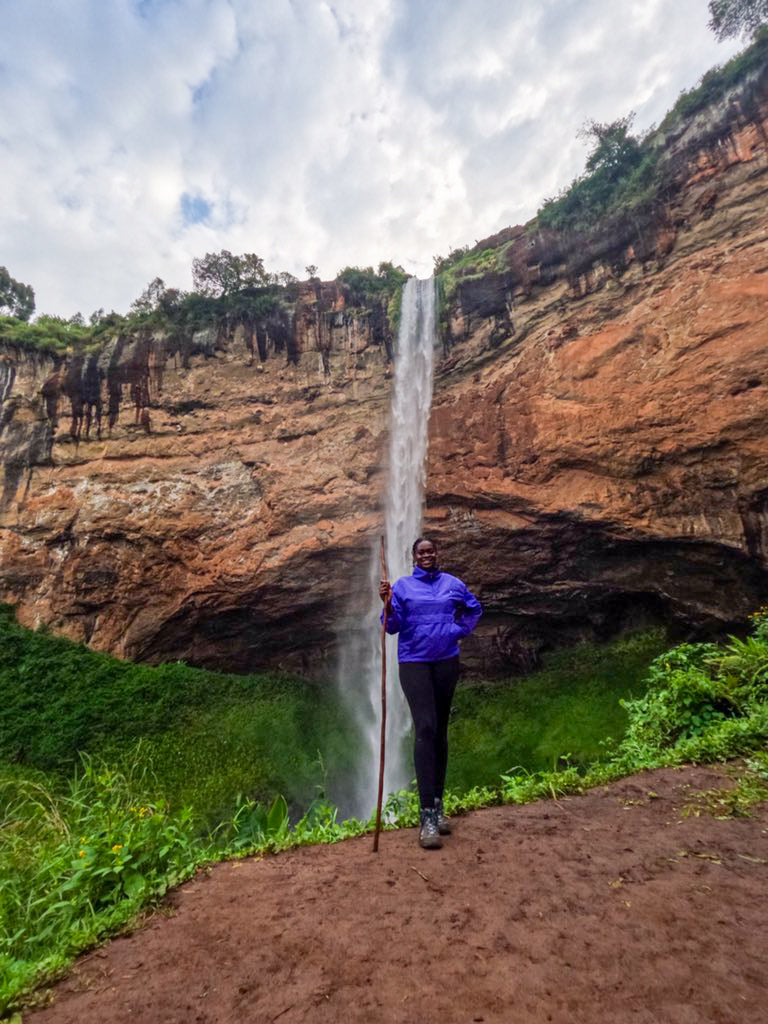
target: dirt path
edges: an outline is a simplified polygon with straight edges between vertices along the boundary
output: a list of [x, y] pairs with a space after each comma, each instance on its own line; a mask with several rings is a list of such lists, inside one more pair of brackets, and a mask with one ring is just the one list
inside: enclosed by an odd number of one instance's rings
[[547, 1024], [755, 1024], [768, 1018], [768, 805], [762, 805], [749, 820], [680, 816], [693, 791], [724, 785], [722, 772], [708, 768], [685, 768], [638, 776], [580, 797], [479, 811], [459, 820], [442, 852], [419, 851], [413, 830], [383, 835], [379, 857], [370, 854], [370, 838], [222, 865], [180, 888], [171, 897], [172, 914], [158, 912], [142, 930], [114, 941], [81, 962], [56, 989], [50, 1007], [23, 1015], [24, 1024], [273, 1024], [360, 1022], [367, 1024]]

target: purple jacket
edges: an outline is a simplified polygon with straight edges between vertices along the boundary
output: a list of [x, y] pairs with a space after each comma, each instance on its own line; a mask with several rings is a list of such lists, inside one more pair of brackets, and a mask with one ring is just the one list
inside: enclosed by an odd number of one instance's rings
[[399, 633], [398, 644], [398, 662], [438, 661], [454, 657], [459, 653], [458, 640], [472, 632], [482, 615], [482, 605], [460, 579], [440, 570], [426, 571], [415, 566], [412, 575], [399, 578], [392, 588], [391, 610], [387, 617], [386, 631], [391, 634]]

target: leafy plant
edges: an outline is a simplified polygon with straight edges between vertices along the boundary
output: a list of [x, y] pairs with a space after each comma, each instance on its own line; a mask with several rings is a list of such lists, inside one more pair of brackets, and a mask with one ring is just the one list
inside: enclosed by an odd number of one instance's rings
[[708, 26], [715, 34], [720, 41], [730, 37], [747, 36], [752, 34], [762, 25], [768, 22], [768, 0], [709, 0], [709, 7], [710, 19]]
[[0, 772], [0, 871], [3, 881], [0, 904], [0, 972], [5, 980], [0, 983], [0, 1013], [11, 998], [45, 972], [57, 970], [84, 947], [131, 918], [141, 906], [193, 872], [209, 851], [192, 826], [189, 808], [171, 812], [163, 801], [151, 799], [152, 780], [144, 766], [137, 766], [131, 778], [102, 763], [84, 756], [80, 770], [69, 784], [59, 786], [41, 774], [8, 766]]
[[11, 277], [6, 267], [0, 266], [0, 312], [5, 312], [9, 315], [23, 321], [28, 321], [35, 309], [35, 302], [34, 291], [31, 286], [18, 281]]

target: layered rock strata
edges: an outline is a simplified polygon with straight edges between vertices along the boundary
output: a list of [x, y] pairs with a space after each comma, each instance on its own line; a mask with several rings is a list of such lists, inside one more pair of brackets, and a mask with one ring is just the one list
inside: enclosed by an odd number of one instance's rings
[[44, 623], [69, 636], [126, 657], [152, 660], [179, 659], [243, 670], [267, 660], [307, 652], [330, 635], [345, 579], [358, 563], [375, 520], [388, 387], [388, 344], [372, 315], [346, 312], [341, 292], [327, 284], [324, 308], [300, 296], [293, 333], [294, 351], [279, 351], [268, 337], [260, 357], [242, 328], [225, 340], [202, 332], [185, 351], [173, 351], [162, 336], [116, 339], [95, 357], [103, 370], [100, 383], [89, 394], [80, 363], [6, 353], [2, 444], [5, 472], [0, 556], [1, 598], [17, 604], [20, 621], [32, 627]]
[[[578, 262], [563, 248], [546, 262], [525, 229], [513, 229], [488, 244], [505, 245], [506, 265], [460, 283], [445, 311], [444, 349], [436, 373], [427, 485], [427, 526], [444, 545], [444, 560], [480, 594], [488, 614], [465, 650], [473, 667], [489, 673], [525, 669], [548, 646], [650, 620], [675, 624], [681, 633], [732, 628], [768, 597], [768, 153], [765, 106], [758, 105], [722, 133], [702, 127], [670, 143], [675, 173], [661, 214], [639, 240], [622, 237]], [[389, 390], [389, 341], [379, 313], [350, 313], [332, 284], [301, 293], [289, 334], [198, 335], [183, 349], [159, 335], [116, 339], [95, 355], [57, 361], [6, 349], [0, 363], [0, 441], [5, 469], [0, 537], [0, 599], [16, 604], [21, 622], [50, 628], [122, 656], [150, 660], [175, 659], [242, 671], [272, 662], [327, 673], [339, 632], [355, 626], [355, 596], [367, 587], [370, 541], [378, 531]]]

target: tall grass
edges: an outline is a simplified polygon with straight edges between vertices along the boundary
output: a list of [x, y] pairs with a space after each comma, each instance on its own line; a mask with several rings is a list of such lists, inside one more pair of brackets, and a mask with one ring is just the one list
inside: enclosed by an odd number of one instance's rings
[[334, 779], [346, 777], [355, 769], [358, 736], [347, 723], [341, 710], [309, 683], [304, 693], [292, 690], [264, 697], [223, 701], [219, 706], [189, 712], [175, 727], [120, 748], [114, 742], [99, 747], [100, 756], [128, 771], [137, 761], [152, 765], [158, 791], [173, 806], [192, 806], [197, 823], [211, 826], [228, 817], [244, 798], [263, 803], [271, 801], [279, 793], [285, 797], [293, 818], [302, 812], [317, 794], [333, 791]]
[[0, 773], [0, 872], [3, 882], [0, 903], [0, 1013], [14, 995], [25, 990], [38, 977], [57, 972], [75, 954], [132, 917], [149, 899], [163, 894], [168, 887], [190, 874], [207, 851], [197, 841], [188, 808], [171, 813], [163, 801], [152, 798], [153, 782], [141, 767], [133, 778], [85, 758], [76, 776], [65, 785], [34, 770], [5, 765]]
[[265, 806], [241, 797], [227, 818], [213, 828], [201, 828], [191, 807], [172, 808], [157, 792], [159, 783], [144, 759], [121, 771], [103, 761], [83, 756], [79, 770], [68, 782], [32, 769], [0, 764], [0, 979], [0, 1015], [42, 980], [59, 974], [77, 954], [133, 920], [139, 912], [207, 862], [258, 850], [276, 850], [298, 843], [322, 843], [362, 833], [368, 824], [356, 821], [337, 823], [335, 809], [323, 800], [315, 800], [292, 828], [286, 801], [281, 795]]

